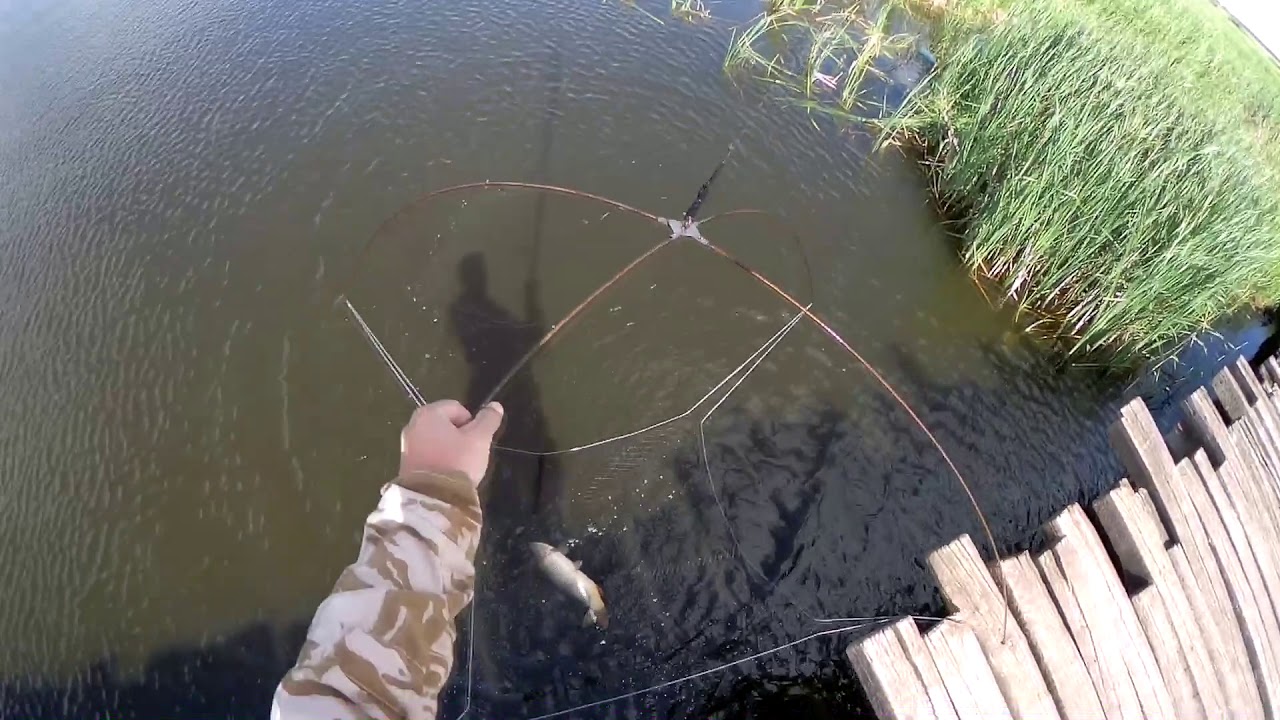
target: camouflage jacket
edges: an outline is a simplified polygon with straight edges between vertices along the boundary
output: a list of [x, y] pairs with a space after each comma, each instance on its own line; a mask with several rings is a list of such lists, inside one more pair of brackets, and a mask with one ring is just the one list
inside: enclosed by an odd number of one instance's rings
[[416, 473], [384, 487], [380, 504], [367, 519], [358, 559], [343, 571], [329, 597], [318, 607], [295, 667], [287, 673], [274, 694], [271, 720], [348, 720], [374, 718], [435, 719], [438, 695], [451, 671], [456, 630], [453, 618], [471, 601], [474, 589], [474, 558], [481, 530], [480, 502], [473, 484], [463, 475]]

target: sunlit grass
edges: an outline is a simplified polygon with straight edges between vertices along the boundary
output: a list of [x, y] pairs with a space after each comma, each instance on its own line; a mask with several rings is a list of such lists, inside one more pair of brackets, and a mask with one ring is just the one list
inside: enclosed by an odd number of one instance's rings
[[1276, 124], [1280, 117], [1280, 72], [1246, 44], [1244, 35], [1225, 32], [1196, 0], [1079, 0], [1048, 3], [1010, 0], [938, 26], [935, 44], [939, 69], [889, 125], [893, 132], [918, 138], [941, 199], [962, 211], [964, 259], [974, 272], [997, 281], [1007, 300], [1025, 309], [1033, 331], [1054, 340], [1072, 360], [1102, 359], [1112, 365], [1132, 366], [1167, 352], [1226, 314], [1247, 305], [1280, 301], [1280, 165], [1276, 161]]
[[[1280, 70], [1208, 0], [763, 0], [757, 18], [735, 29], [723, 66], [728, 73], [769, 82], [810, 113], [875, 127], [882, 144], [920, 148], [926, 175], [962, 240], [962, 259], [984, 286], [1000, 290], [998, 301], [1015, 304], [1030, 331], [1055, 343], [1069, 360], [1129, 368], [1169, 353], [1223, 316], [1246, 306], [1280, 303]], [[898, 108], [889, 106], [887, 89], [903, 81], [890, 75], [901, 66], [930, 67], [938, 63]], [[672, 0], [672, 15], [691, 21], [711, 15], [702, 0]]]
[[[810, 112], [879, 128], [882, 144], [921, 147], [925, 173], [962, 238], [962, 259], [982, 282], [1003, 291], [1000, 301], [1015, 304], [1030, 331], [1055, 343], [1070, 361], [1129, 367], [1163, 356], [1222, 317], [1245, 306], [1280, 303], [1280, 69], [1207, 0], [765, 0], [757, 17], [735, 31], [725, 59], [725, 71], [770, 82]], [[900, 108], [888, 106], [886, 69], [921, 60], [925, 37], [937, 65]]]
[[914, 45], [914, 35], [893, 31], [893, 7], [883, 3], [873, 11], [855, 0], [770, 0], [754, 21], [735, 33], [725, 60], [726, 71], [765, 79], [803, 95], [802, 104], [812, 109], [855, 118], [873, 118], [883, 114], [883, 102], [866, 102], [868, 80], [881, 80], [881, 63], [895, 61]]
[[706, 7], [702, 0], [671, 0], [671, 12], [673, 16], [689, 21], [706, 19], [710, 17], [710, 13]]

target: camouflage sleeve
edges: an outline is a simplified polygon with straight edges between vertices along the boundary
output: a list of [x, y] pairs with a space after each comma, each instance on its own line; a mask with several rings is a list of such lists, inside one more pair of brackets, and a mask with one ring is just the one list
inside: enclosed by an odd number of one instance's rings
[[456, 630], [453, 619], [471, 600], [474, 589], [474, 559], [481, 528], [480, 505], [476, 490], [466, 476], [417, 473], [386, 486], [377, 509], [368, 516], [358, 559], [343, 571], [331, 595], [318, 608], [297, 662], [277, 688], [272, 705], [271, 720], [338, 720], [376, 718], [435, 719], [438, 695], [451, 670]]

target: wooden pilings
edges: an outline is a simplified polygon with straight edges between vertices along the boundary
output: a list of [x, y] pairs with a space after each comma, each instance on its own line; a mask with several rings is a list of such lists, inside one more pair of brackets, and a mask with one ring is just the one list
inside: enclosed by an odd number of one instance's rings
[[1072, 504], [1045, 524], [1050, 546], [1037, 554], [1023, 553], [987, 564], [966, 535], [929, 554], [927, 561], [952, 615], [922, 633], [915, 621], [903, 620], [849, 646], [848, 654], [880, 718], [1060, 718], [1071, 720], [1164, 718], [1280, 720], [1280, 401], [1280, 365], [1272, 360], [1255, 373], [1241, 360], [1215, 376], [1211, 392], [1199, 390], [1182, 403], [1183, 421], [1171, 438], [1180, 459], [1176, 460], [1141, 400], [1126, 405], [1111, 431], [1112, 442], [1130, 476], [1085, 509]]

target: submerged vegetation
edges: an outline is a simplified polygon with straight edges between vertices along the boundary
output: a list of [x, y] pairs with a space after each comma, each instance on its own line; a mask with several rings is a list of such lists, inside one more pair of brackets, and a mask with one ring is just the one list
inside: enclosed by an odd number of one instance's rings
[[[1280, 69], [1209, 0], [894, 0], [869, 5], [831, 0], [771, 0], [754, 23], [737, 32], [725, 65], [779, 84], [810, 109], [877, 126], [883, 142], [917, 146], [941, 206], [953, 213], [964, 261], [975, 275], [1025, 312], [1031, 330], [1058, 345], [1069, 360], [1129, 368], [1163, 356], [1233, 310], [1280, 301]], [[889, 103], [884, 94], [892, 73], [906, 64], [929, 72], [902, 103]]]
[[872, 11], [855, 2], [831, 2], [827, 0], [770, 0], [766, 10], [746, 28], [736, 32], [724, 64], [727, 71], [745, 71], [797, 93], [802, 97], [800, 104], [812, 110], [851, 119], [879, 116], [886, 103], [883, 93], [891, 71], [902, 59], [912, 57], [917, 40], [915, 34], [894, 30], [898, 13], [895, 6], [885, 4]]

